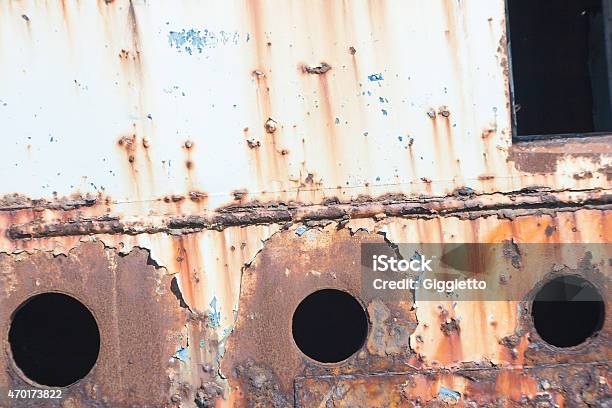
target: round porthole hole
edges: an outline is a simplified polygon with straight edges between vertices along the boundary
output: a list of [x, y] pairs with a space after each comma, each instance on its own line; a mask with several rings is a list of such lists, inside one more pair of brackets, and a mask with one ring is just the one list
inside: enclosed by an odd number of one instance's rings
[[324, 289], [314, 292], [303, 299], [296, 309], [293, 315], [292, 330], [294, 340], [299, 349], [307, 356], [316, 361], [323, 363], [335, 363], [345, 360], [359, 350], [364, 344], [368, 329], [368, 319], [365, 311], [359, 302], [351, 295], [345, 291], [334, 289]]
[[596, 334], [603, 326], [605, 318], [605, 304], [598, 290], [587, 280], [578, 276], [563, 276], [554, 279], [543, 285], [536, 294], [533, 301], [531, 311], [535, 328], [540, 337], [546, 342], [556, 347], [568, 347], [577, 346]]
[[28, 379], [38, 384], [51, 387], [64, 387], [74, 383], [86, 376], [96, 363], [100, 347], [100, 333], [94, 317], [87, 307], [73, 297], [59, 293], [44, 293], [31, 297], [19, 306], [13, 314], [8, 336], [9, 345], [15, 364]]

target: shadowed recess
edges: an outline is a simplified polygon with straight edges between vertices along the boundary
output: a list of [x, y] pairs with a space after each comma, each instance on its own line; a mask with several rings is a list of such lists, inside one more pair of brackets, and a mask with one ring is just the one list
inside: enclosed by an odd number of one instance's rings
[[27, 378], [39, 384], [58, 387], [67, 386], [85, 377], [93, 367], [97, 359], [100, 346], [100, 333], [96, 322], [91, 312], [79, 301], [69, 296], [58, 293], [44, 293], [32, 297], [26, 301], [14, 312], [9, 333], [9, 341], [13, 358], [16, 364]]
[[597, 289], [589, 282], [581, 277], [573, 276], [563, 276], [552, 280], [544, 285], [535, 296], [532, 307], [532, 315], [536, 330], [542, 339], [552, 345], [559, 347], [569, 347], [579, 345], [598, 332], [603, 326], [605, 318], [605, 304]]
[[292, 327], [293, 337], [298, 348], [307, 356], [322, 363], [333, 363], [345, 360], [361, 348], [366, 338], [368, 327], [368, 322], [366, 314], [360, 303], [352, 296], [344, 291], [333, 289], [324, 289], [315, 292], [306, 297], [298, 306], [294, 313]]
[[612, 39], [612, 20], [606, 18], [605, 4], [610, 0], [507, 0], [509, 15], [509, 24], [517, 133], [518, 136], [602, 132], [612, 131], [612, 61], [609, 56]]

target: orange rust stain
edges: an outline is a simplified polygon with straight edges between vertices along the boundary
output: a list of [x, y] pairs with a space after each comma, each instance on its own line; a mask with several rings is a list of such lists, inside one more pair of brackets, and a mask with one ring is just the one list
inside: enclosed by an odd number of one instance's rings
[[378, 0], [368, 0], [367, 8], [368, 8], [367, 14], [369, 18], [370, 29], [378, 38], [378, 34], [384, 35], [386, 33], [381, 33], [379, 32], [389, 25], [386, 21], [386, 17], [385, 12], [387, 8], [382, 6]]
[[489, 127], [487, 128], [482, 130], [481, 135], [481, 139], [485, 140], [496, 133], [495, 129], [491, 127]]
[[[338, 137], [334, 124], [335, 118], [333, 111], [333, 102], [329, 87], [328, 79], [327, 75], [318, 75], [319, 87], [319, 92], [321, 96], [321, 104], [323, 108], [324, 117], [323, 118], [327, 132], [326, 139], [329, 155], [329, 163], [333, 166], [332, 170], [336, 173], [336, 165], [339, 159], [337, 151], [336, 140]], [[336, 182], [338, 179], [336, 176], [335, 178]]]
[[458, 362], [462, 361], [463, 357], [462, 344], [460, 334], [458, 331], [454, 331], [444, 336], [443, 340], [439, 341], [439, 344], [434, 355], [437, 360], [443, 363], [450, 362]]
[[[445, 155], [446, 149], [443, 149], [440, 142], [440, 138], [438, 125], [436, 116], [435, 111], [431, 110], [428, 113], [430, 116], [432, 128], [432, 133], [434, 149], [434, 157], [436, 163], [446, 163], [445, 159]], [[440, 179], [445, 179], [444, 175], [439, 175]], [[443, 166], [438, 166], [437, 165], [438, 169], [443, 169]], [[433, 117], [430, 115], [433, 111]]]
[[[121, 60], [126, 61], [130, 60], [130, 51], [123, 49], [121, 49], [118, 55], [118, 56]], [[136, 59], [134, 58], [136, 57], [132, 56], [132, 60]]]
[[452, 137], [452, 127], [451, 122], [450, 113], [446, 107], [441, 107], [439, 114], [442, 118], [444, 126], [446, 142], [446, 146], [448, 151], [448, 163], [453, 162], [455, 167], [454, 174], [461, 175], [461, 169], [459, 164], [459, 160], [456, 156], [454, 149]]
[[415, 380], [416, 385], [414, 391], [414, 395], [423, 399], [426, 401], [429, 401], [436, 397], [439, 391], [439, 386], [435, 383], [422, 376], [415, 377]]
[[[461, 174], [460, 163], [455, 154], [453, 145], [452, 134], [452, 129], [450, 113], [445, 106], [439, 108], [438, 112], [432, 109], [428, 113], [431, 120], [435, 159], [436, 163], [454, 163], [454, 170], [447, 167], [449, 166], [437, 166], [438, 171], [446, 172], [438, 175], [442, 179], [449, 179], [454, 176]], [[441, 132], [439, 121], [444, 126]], [[443, 133], [444, 140], [441, 140]]]
[[496, 132], [497, 125], [493, 125], [487, 128], [482, 131], [481, 136], [482, 141], [483, 145], [483, 152], [482, 156], [484, 168], [488, 171], [490, 170], [493, 174], [496, 172], [494, 168], [489, 167], [490, 162], [490, 158], [494, 156], [495, 152], [494, 148], [495, 142], [495, 138], [490, 136], [495, 136]]
[[361, 76], [361, 71], [360, 71], [356, 56], [354, 55], [358, 52], [357, 51], [353, 46], [349, 47], [349, 51], [351, 55], [351, 61], [352, 69], [354, 73], [354, 77], [355, 85], [358, 86]]
[[471, 237], [473, 241], [471, 242], [479, 242], [481, 225], [478, 219], [474, 220], [469, 223], [469, 227], [471, 231], [472, 237]]
[[502, 370], [497, 377], [495, 385], [495, 393], [498, 395], [503, 395], [508, 396], [515, 401], [520, 401], [523, 395], [534, 396], [538, 391], [538, 385], [535, 379], [527, 375], [521, 370]]
[[495, 227], [487, 232], [482, 242], [493, 243], [498, 243], [509, 239], [513, 239], [518, 243], [535, 243], [558, 242], [560, 237], [559, 232], [562, 228], [558, 227], [549, 237], [546, 233], [546, 227], [552, 224], [559, 223], [566, 223], [563, 230], [569, 230], [575, 233], [575, 238], [579, 243], [582, 239], [580, 230], [589, 230], [589, 242], [608, 242], [612, 241], [612, 231], [609, 224], [609, 217], [605, 217], [610, 211], [588, 210], [580, 212], [580, 220], [574, 212], [564, 213], [563, 212], [555, 214], [556, 219], [553, 223], [551, 215], [544, 214], [537, 217], [542, 221], [538, 222], [534, 222], [534, 217], [518, 217], [511, 222], [508, 220], [500, 220]]
[[469, 398], [477, 402], [483, 403], [487, 402], [488, 396], [496, 395], [495, 387], [495, 383], [487, 381], [472, 381], [467, 383], [467, 385], [463, 393], [465, 397]]
[[149, 187], [149, 191], [152, 196], [156, 195], [155, 194], [155, 183], [154, 176], [153, 163], [149, 154], [150, 142], [148, 138], [144, 137], [142, 139], [142, 156], [144, 160], [146, 168], [146, 175], [148, 179]]
[[236, 250], [235, 246], [227, 244], [226, 234], [222, 232], [219, 237], [219, 253], [223, 276], [222, 280], [224, 284], [223, 291], [223, 295], [220, 299], [224, 301], [222, 308], [229, 311], [233, 309], [233, 305], [231, 303], [231, 299], [233, 299], [233, 281], [230, 269], [230, 260], [228, 255], [233, 256]]
[[583, 241], [582, 236], [581, 229], [578, 228], [578, 219], [576, 214], [572, 212], [571, 217], [572, 232], [574, 232], [576, 237], [579, 241]]
[[545, 239], [550, 242], [560, 242], [558, 217], [551, 217], [550, 222], [548, 223], [544, 223], [544, 231]]
[[140, 60], [141, 54], [140, 49], [140, 45], [139, 28], [135, 11], [133, 1], [129, 0], [128, 16], [128, 20], [131, 30], [132, 37], [131, 35], [133, 49], [135, 53], [135, 58], [139, 66], [140, 64]]
[[257, 86], [256, 91], [257, 95], [257, 99], [258, 109], [260, 115], [260, 119], [265, 126], [265, 122], [272, 116], [271, 111], [270, 88], [268, 84], [268, 80], [266, 74], [262, 75], [254, 74]]
[[243, 131], [246, 144], [250, 152], [254, 158], [256, 175], [257, 181], [257, 185], [261, 187], [264, 186], [264, 179], [262, 171], [262, 167], [261, 156], [259, 149], [260, 143], [259, 141], [256, 142], [256, 146], [252, 148], [249, 145], [249, 140], [255, 140], [250, 138], [249, 133], [249, 129], [247, 126]]
[[408, 150], [410, 166], [412, 174], [412, 179], [417, 179], [418, 176], [416, 168], [416, 161], [413, 148], [413, 144], [411, 141], [408, 146]]
[[198, 268], [201, 264], [200, 251], [196, 235], [190, 234], [176, 237], [173, 237], [172, 242], [174, 256], [174, 264], [175, 270], [179, 275], [178, 279], [183, 297], [190, 307], [197, 307], [196, 302], [194, 285], [197, 281], [197, 276]]
[[173, 195], [169, 196], [165, 196], [163, 199], [164, 202], [169, 203], [178, 203], [184, 200], [185, 199], [183, 196], [179, 195]]
[[186, 156], [185, 159], [185, 165], [187, 176], [187, 191], [193, 191], [197, 190], [197, 182], [194, 169], [195, 163], [193, 157], [195, 146], [194, 142], [190, 140], [184, 141], [183, 147]]
[[[529, 333], [525, 333], [524, 335], [520, 337], [519, 343], [516, 346], [514, 351], [505, 347], [502, 350], [505, 352], [503, 357], [505, 361], [512, 361], [513, 364], [520, 366], [524, 364], [525, 358], [525, 353], [527, 350], [529, 343]], [[512, 307], [516, 307], [516, 302], [506, 303], [508, 308]], [[506, 314], [511, 316], [511, 313]]]
[[[271, 119], [278, 123], [273, 112], [270, 90], [271, 85], [268, 78], [271, 73], [271, 59], [272, 45], [267, 37], [263, 27], [267, 24], [266, 17], [263, 11], [265, 7], [264, 3], [257, 0], [246, 2], [247, 18], [247, 24], [251, 29], [253, 43], [255, 47], [255, 52], [253, 64], [256, 68], [251, 72], [256, 82], [256, 90], [257, 110], [261, 127], [262, 137], [260, 141], [261, 149], [257, 148], [252, 149], [250, 153], [254, 158], [260, 191], [269, 187], [265, 183], [273, 180], [282, 182], [287, 171], [288, 162], [286, 156], [282, 154], [284, 149], [278, 147], [278, 137], [283, 125], [275, 123], [275, 130], [266, 129], [266, 122]], [[281, 190], [285, 188], [283, 183]]]
[[507, 220], [501, 220], [496, 228], [486, 233], [481, 242], [486, 243], [499, 243], [512, 238], [516, 238], [516, 233], [514, 230], [514, 224]]
[[[262, 4], [258, 1], [251, 1], [246, 3], [249, 14], [249, 23], [252, 28], [252, 36], [255, 47], [255, 57], [254, 66], [259, 67], [251, 72], [256, 82], [256, 96], [259, 119], [264, 126], [266, 121], [273, 116], [272, 112], [270, 92], [270, 87], [268, 83], [268, 75], [271, 73], [270, 68], [270, 47], [264, 46], [265, 38], [265, 33], [262, 27], [263, 25], [261, 12]], [[264, 145], [268, 144], [265, 138], [261, 140]], [[259, 161], [258, 166], [263, 165]]]
[[65, 0], [60, 0], [60, 5], [62, 13], [63, 18], [66, 23], [68, 22], [69, 18], [67, 9], [66, 2]]
[[456, 15], [454, 6], [455, 2], [454, 0], [441, 0], [443, 4], [444, 14], [447, 29], [446, 34], [450, 40], [454, 41], [456, 32]]
[[269, 68], [267, 64], [271, 52], [271, 48], [268, 44], [265, 34], [263, 21], [264, 17], [263, 13], [264, 5], [260, 0], [254, 0], [250, 1], [246, 1], [245, 5], [248, 15], [248, 24], [251, 28], [251, 30], [253, 41], [256, 47], [256, 61], [258, 62], [258, 66], [265, 68]]
[[122, 150], [126, 158], [133, 185], [135, 189], [137, 197], [140, 197], [140, 189], [138, 175], [138, 171], [136, 162], [136, 158], [137, 144], [136, 146], [137, 137], [135, 133], [129, 135], [125, 135], [121, 136], [117, 142], [118, 147]]

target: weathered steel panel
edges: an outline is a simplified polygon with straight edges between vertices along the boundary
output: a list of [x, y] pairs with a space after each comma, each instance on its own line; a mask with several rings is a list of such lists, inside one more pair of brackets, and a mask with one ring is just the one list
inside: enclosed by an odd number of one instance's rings
[[[136, 249], [124, 256], [98, 242], [85, 243], [65, 254], [56, 256], [42, 252], [11, 256], [4, 254], [0, 256], [0, 282], [3, 294], [0, 298], [0, 332], [6, 333], [14, 310], [31, 295], [46, 292], [63, 292], [77, 298], [91, 309], [98, 324], [102, 341], [98, 361], [87, 379], [67, 389], [63, 406], [90, 407], [128, 405], [162, 405], [167, 401], [170, 390], [168, 375], [180, 368], [178, 362], [170, 358], [185, 340], [179, 331], [187, 319], [170, 289], [170, 276], [148, 259], [148, 250]], [[7, 341], [3, 338], [4, 358], [0, 360], [0, 387], [3, 391], [0, 402], [7, 403], [6, 389], [20, 389], [31, 387], [31, 383], [15, 365], [8, 352]], [[10, 406], [23, 407], [32, 406], [32, 401], [10, 401]]]
[[[28, 297], [47, 290], [71, 294], [89, 307], [99, 323], [103, 342], [98, 363], [88, 376], [68, 389], [64, 400], [39, 402], [44, 407], [365, 406], [593, 406], [610, 404], [610, 314], [598, 336], [575, 348], [557, 349], [540, 340], [529, 317], [529, 301], [463, 302], [457, 305], [421, 301], [398, 303], [362, 300], [354, 266], [359, 263], [360, 242], [399, 243], [610, 243], [612, 136], [512, 144], [505, 9], [503, 0], [274, 1], [159, 1], [131, 0], [68, 1], [0, 1], [0, 127], [4, 134], [0, 158], [0, 388], [38, 387], [23, 377], [10, 356], [5, 335], [14, 309]], [[300, 354], [290, 334], [291, 315], [297, 303], [312, 291], [325, 287], [343, 288], [356, 296], [369, 313], [370, 333], [363, 349], [343, 364], [321, 365]], [[524, 265], [544, 264], [544, 270], [516, 270], [527, 293], [542, 281], [554, 259], [529, 259]], [[610, 263], [596, 259], [597, 272], [585, 272], [572, 262], [567, 266], [596, 281], [610, 278]], [[11, 406], [32, 406], [29, 401], [10, 401]], [[444, 326], [447, 318], [461, 323]]]
[[[520, 247], [524, 243], [554, 243], [556, 239], [549, 231], [550, 225], [564, 225], [558, 230], [577, 230], [573, 237], [566, 238], [563, 242], [581, 242], [578, 232], [580, 225], [590, 225], [590, 237], [597, 242], [609, 242], [610, 235], [599, 211], [579, 212], [568, 215], [559, 212], [555, 217], [536, 215], [518, 217], [514, 220], [500, 220], [494, 217], [471, 220], [452, 219], [414, 220], [389, 219], [375, 225], [369, 232], [361, 230], [353, 233], [348, 228], [337, 231], [337, 224], [309, 229], [300, 236], [291, 231], [279, 233], [272, 238], [243, 276], [237, 324], [226, 349], [222, 370], [238, 390], [264, 406], [276, 406], [277, 401], [291, 400], [294, 378], [305, 375], [310, 379], [301, 384], [302, 393], [309, 394], [309, 388], [328, 387], [317, 383], [320, 376], [330, 376], [331, 386], [317, 398], [334, 398], [329, 394], [350, 386], [334, 379], [338, 375], [346, 376], [350, 384], [354, 375], [369, 376], [366, 394], [358, 394], [350, 398], [365, 398], [360, 405], [349, 399], [345, 406], [392, 406], [393, 402], [375, 402], [378, 394], [391, 398], [386, 391], [385, 373], [400, 373], [417, 371], [479, 369], [495, 377], [509, 370], [507, 376], [521, 376], [520, 372], [513, 373], [514, 368], [556, 364], [560, 366], [571, 363], [593, 364], [610, 361], [610, 329], [603, 330], [596, 339], [578, 347], [561, 352], [543, 342], [534, 330], [529, 314], [529, 292], [560, 264], [575, 269], [592, 282], [603, 282], [610, 273], [608, 253], [586, 261], [587, 248], [572, 254], [559, 254], [548, 259], [524, 254], [519, 268], [505, 279], [524, 285], [522, 301], [401, 301], [365, 300], [361, 291], [360, 244], [366, 242], [473, 242], [502, 242], [509, 239]], [[322, 365], [304, 356], [297, 348], [291, 337], [291, 317], [298, 303], [308, 294], [327, 286], [342, 289], [362, 299], [370, 320], [370, 334], [363, 350], [341, 364]], [[533, 398], [535, 391], [530, 395], [515, 391], [516, 400]], [[486, 397], [487, 381], [476, 379]], [[397, 393], [397, 406], [405, 406], [407, 400]], [[265, 386], [253, 385], [260, 375], [265, 376]], [[458, 323], [450, 329], [445, 324], [449, 318]], [[584, 261], [594, 266], [590, 273], [585, 267]], [[610, 287], [603, 285], [600, 290], [605, 294]], [[395, 377], [400, 383], [407, 380], [404, 376]], [[558, 391], [567, 398], [568, 389]], [[509, 396], [507, 389], [497, 397]], [[485, 273], [493, 273], [493, 266]], [[337, 402], [343, 407], [341, 397]]]
[[[512, 153], [503, 0], [485, 1], [287, 2], [283, 1], [209, 2], [155, 2], [116, 0], [109, 2], [3, 2], [0, 9], [1, 109], [3, 128], [11, 137], [0, 155], [5, 176], [0, 193], [18, 192], [38, 198], [84, 193], [101, 194], [129, 209], [132, 203], [195, 191], [206, 193], [209, 209], [234, 200], [233, 191], [244, 191], [248, 199], [318, 202], [328, 196], [352, 199], [361, 194], [378, 195], [388, 192], [443, 195], [465, 186], [485, 192], [518, 190], [526, 184], [552, 184], [562, 189], [576, 185], [574, 175], [582, 176], [580, 188], [604, 187], [611, 159], [592, 150], [561, 156], [538, 155], [535, 161]], [[598, 148], [610, 154], [610, 144], [602, 143]], [[580, 146], [562, 149], [567, 154]], [[315, 69], [323, 64], [331, 69]]]
[[455, 372], [435, 371], [424, 371], [399, 374], [386, 374], [374, 376], [326, 376], [306, 378], [300, 378], [297, 387], [298, 407], [321, 407], [325, 406], [346, 407], [445, 407], [459, 405], [471, 407], [542, 407], [565, 406], [605, 406], [602, 402], [608, 398], [610, 375], [609, 371], [602, 363], [585, 366], [563, 367], [563, 375], [559, 369], [543, 368], [519, 370], [489, 369], [460, 370]]

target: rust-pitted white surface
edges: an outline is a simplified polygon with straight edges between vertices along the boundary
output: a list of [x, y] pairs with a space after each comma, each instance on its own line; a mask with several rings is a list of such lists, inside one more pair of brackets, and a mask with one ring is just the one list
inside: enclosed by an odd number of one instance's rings
[[[558, 170], [532, 173], [518, 170], [508, 158], [511, 141], [503, 1], [493, 1], [283, 2], [152, 2], [117, 0], [110, 2], [3, 2], [1, 6], [0, 43], [0, 122], [8, 138], [0, 155], [4, 177], [0, 193], [20, 192], [34, 198], [70, 195], [76, 191], [106, 194], [115, 202], [145, 202], [169, 195], [199, 191], [207, 193], [209, 209], [233, 201], [232, 191], [243, 190], [251, 200], [289, 199], [318, 202], [327, 195], [351, 199], [361, 194], [378, 195], [388, 192], [444, 194], [463, 186], [486, 192], [515, 190], [526, 184], [554, 184], [558, 187], [574, 187], [573, 174], [588, 170], [594, 176], [582, 181], [581, 188], [605, 186], [600, 169], [610, 162], [610, 155], [599, 161], [563, 157]], [[268, 118], [276, 124], [273, 133], [265, 129]], [[331, 69], [313, 70], [325, 62]]]
[[[383, 235], [388, 242], [610, 242], [611, 137], [512, 144], [505, 14], [503, 0], [289, 1], [134, 1], [0, 1], [0, 191], [0, 251], [7, 262], [20, 262], [39, 252], [66, 254], [91, 240], [103, 242], [105, 250], [126, 254], [143, 247], [163, 272], [175, 277], [184, 306], [175, 312], [188, 314], [187, 324], [168, 341], [181, 344], [181, 355], [170, 356], [168, 407], [176, 394], [190, 404], [201, 390], [214, 401], [218, 385], [223, 393], [216, 406], [244, 406], [248, 391], [220, 366], [244, 300], [257, 285], [242, 287], [244, 277], [272, 240], [292, 257], [293, 245], [323, 251], [329, 264], [337, 261], [332, 249], [336, 239], [351, 240], [357, 234]], [[526, 332], [516, 341], [516, 359], [502, 340], [515, 332], [520, 319], [517, 302], [465, 302], [451, 311], [461, 319], [461, 338], [441, 333], [438, 306], [420, 302], [411, 313], [416, 320], [409, 344], [423, 370], [482, 362], [521, 367], [529, 340]], [[477, 393], [531, 398], [542, 393], [535, 379], [505, 373]], [[22, 289], [16, 275], [0, 270], [0, 295], [10, 296]], [[466, 379], [449, 376], [434, 385], [468, 390]], [[119, 390], [117, 400], [127, 404], [143, 403], [146, 397]], [[416, 381], [429, 394], [430, 378]], [[244, 315], [255, 319], [259, 310], [245, 310]], [[10, 377], [0, 372], [0, 390]], [[524, 381], [523, 388], [513, 389], [513, 381]], [[295, 267], [294, 277], [307, 272]]]

